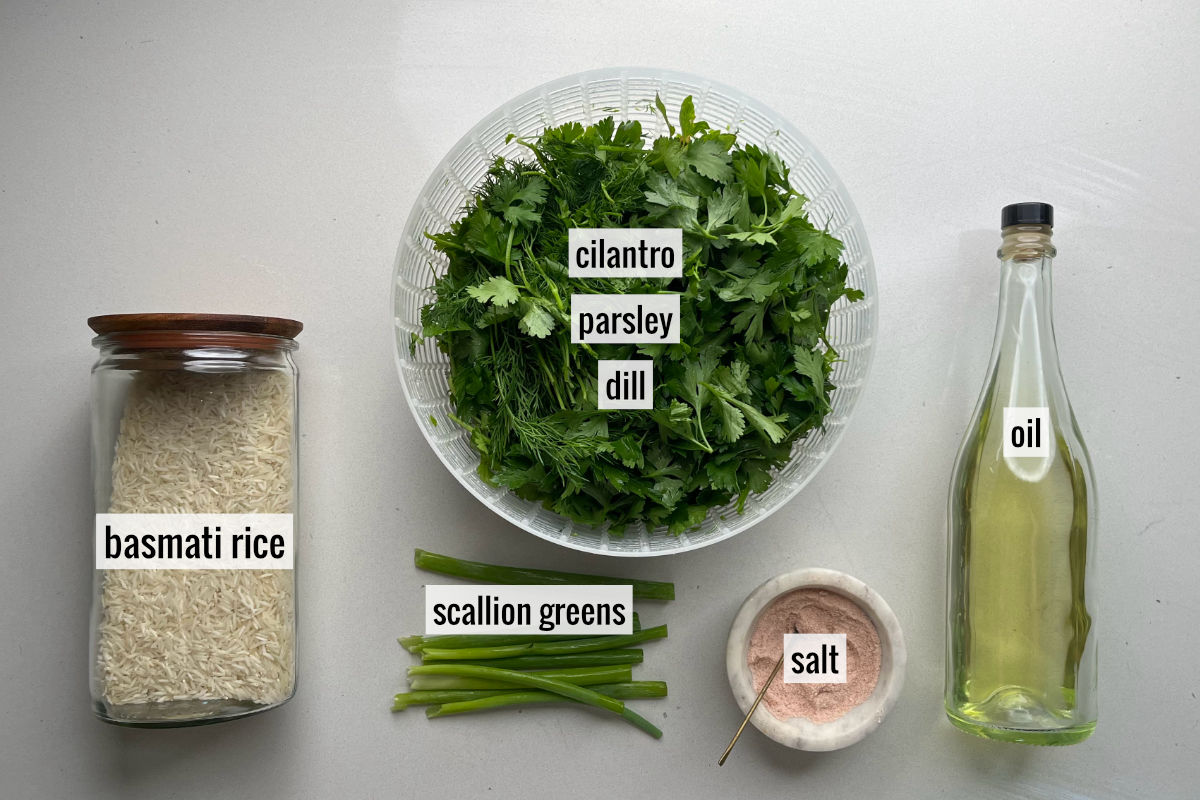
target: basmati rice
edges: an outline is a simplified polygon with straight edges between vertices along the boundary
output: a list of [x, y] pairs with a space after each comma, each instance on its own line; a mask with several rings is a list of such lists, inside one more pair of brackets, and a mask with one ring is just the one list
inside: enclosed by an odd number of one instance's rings
[[[97, 657], [103, 698], [111, 705], [217, 700], [229, 700], [268, 705], [284, 701], [294, 690], [294, 573], [286, 570], [110, 570], [103, 575]], [[124, 409], [112, 470], [111, 513], [291, 513], [293, 509], [293, 422], [295, 401], [291, 377], [278, 371], [257, 370], [232, 373], [148, 371], [137, 374]]]

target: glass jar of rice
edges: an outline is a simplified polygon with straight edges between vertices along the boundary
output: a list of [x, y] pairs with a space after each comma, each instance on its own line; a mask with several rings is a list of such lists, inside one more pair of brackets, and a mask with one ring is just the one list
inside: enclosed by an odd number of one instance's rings
[[297, 459], [297, 371], [291, 355], [302, 323], [274, 317], [197, 314], [122, 314], [89, 318], [100, 354], [92, 373], [92, 458], [96, 512], [94, 600], [91, 621], [90, 680], [94, 713], [105, 721], [130, 726], [163, 727], [211, 723], [253, 714], [281, 705], [294, 694], [296, 682], [294, 561]]

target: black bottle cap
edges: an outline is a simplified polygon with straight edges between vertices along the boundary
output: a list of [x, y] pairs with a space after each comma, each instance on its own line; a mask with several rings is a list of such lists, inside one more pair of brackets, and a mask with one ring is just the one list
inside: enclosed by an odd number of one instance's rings
[[1005, 206], [1002, 210], [1002, 228], [1014, 225], [1047, 225], [1053, 227], [1053, 207], [1049, 204], [1037, 202], [1024, 202]]

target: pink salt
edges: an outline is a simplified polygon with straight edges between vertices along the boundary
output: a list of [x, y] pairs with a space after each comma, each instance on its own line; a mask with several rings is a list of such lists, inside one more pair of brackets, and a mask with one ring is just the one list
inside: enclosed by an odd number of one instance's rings
[[763, 702], [771, 713], [781, 720], [803, 717], [817, 723], [829, 722], [840, 718], [867, 699], [875, 688], [880, 670], [881, 647], [878, 632], [869, 617], [857, 603], [838, 593], [821, 589], [805, 588], [777, 597], [759, 616], [752, 633], [747, 658], [756, 695], [768, 679], [783, 652], [783, 638], [786, 633], [844, 633], [848, 639], [845, 660], [847, 681], [843, 684], [785, 684], [783, 669], [766, 692]]

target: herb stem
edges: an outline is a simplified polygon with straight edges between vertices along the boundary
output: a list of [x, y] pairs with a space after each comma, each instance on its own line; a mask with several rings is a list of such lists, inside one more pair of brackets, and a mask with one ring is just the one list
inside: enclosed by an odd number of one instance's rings
[[515, 227], [509, 227], [505, 252], [504, 267], [506, 275], [509, 281], [512, 282], [513, 277], [510, 265], [511, 261], [512, 248], [512, 244], [516, 229]]

